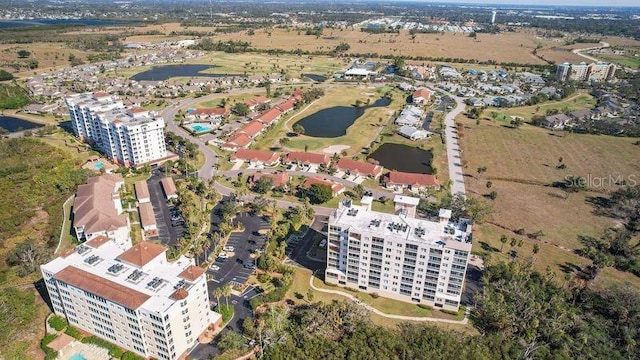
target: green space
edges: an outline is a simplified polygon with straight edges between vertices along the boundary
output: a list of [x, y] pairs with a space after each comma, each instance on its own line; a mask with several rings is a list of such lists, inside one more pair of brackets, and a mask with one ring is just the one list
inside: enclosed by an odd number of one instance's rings
[[530, 122], [535, 115], [544, 116], [551, 111], [566, 112], [593, 108], [595, 105], [595, 100], [591, 95], [584, 93], [578, 93], [560, 101], [548, 101], [537, 105], [525, 106], [501, 109], [488, 109], [484, 111], [482, 115], [484, 118], [491, 119], [507, 123], [511, 122], [511, 116], [523, 118], [525, 122]]
[[620, 55], [598, 54], [598, 58], [604, 61], [616, 64], [621, 66], [628, 67], [632, 69], [640, 69], [640, 57], [629, 55]]
[[0, 109], [17, 109], [27, 105], [30, 101], [29, 97], [26, 90], [18, 85], [14, 82], [15, 83], [0, 83]]

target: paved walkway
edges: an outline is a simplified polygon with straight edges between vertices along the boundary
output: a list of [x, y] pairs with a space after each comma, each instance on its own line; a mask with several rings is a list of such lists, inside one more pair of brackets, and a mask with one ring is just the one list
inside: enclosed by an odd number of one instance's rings
[[461, 320], [454, 320], [437, 318], [427, 317], [422, 317], [406, 316], [390, 314], [385, 313], [361, 301], [352, 295], [341, 291], [318, 288], [313, 283], [314, 275], [310, 277], [309, 283], [310, 287], [316, 291], [344, 296], [350, 299], [367, 310], [383, 317], [392, 319], [425, 322], [436, 322], [467, 325], [468, 321], [469, 309], [465, 312], [465, 317]]
[[464, 99], [448, 94], [450, 96], [456, 100], [457, 106], [453, 110], [446, 114], [444, 122], [445, 124], [445, 133], [449, 174], [451, 182], [451, 186], [450, 190], [452, 195], [459, 194], [465, 195], [466, 193], [464, 179], [464, 174], [460, 152], [456, 127], [455, 124], [455, 119], [458, 114], [462, 113], [465, 109]]
[[594, 50], [606, 48], [610, 47], [610, 44], [602, 41], [600, 46], [578, 49], [574, 49], [572, 52], [577, 55], [587, 59], [591, 61], [597, 62], [601, 60], [594, 57], [587, 55], [583, 54], [582, 51]]

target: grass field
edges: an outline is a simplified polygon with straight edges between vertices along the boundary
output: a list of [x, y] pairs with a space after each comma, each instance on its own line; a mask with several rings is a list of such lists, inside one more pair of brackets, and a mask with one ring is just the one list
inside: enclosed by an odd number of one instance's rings
[[[382, 125], [390, 120], [389, 112], [400, 109], [404, 103], [403, 95], [394, 92], [393, 101], [388, 107], [382, 107], [370, 108], [347, 129], [346, 135], [334, 138], [318, 138], [303, 135], [291, 138], [286, 147], [290, 149], [303, 150], [306, 146], [309, 151], [318, 152], [331, 145], [348, 145], [347, 153], [350, 157], [359, 153], [362, 147], [367, 146], [373, 140], [380, 128], [379, 118], [383, 119]], [[378, 95], [371, 97], [366, 94], [374, 93], [373, 89], [362, 87], [335, 87], [327, 89], [324, 96], [306, 108], [280, 124], [266, 135], [259, 139], [254, 148], [269, 148], [277, 145], [277, 141], [286, 135], [297, 121], [320, 110], [336, 106], [351, 106], [358, 100], [365, 102], [369, 99], [374, 102]]]
[[[71, 49], [62, 44], [54, 43], [32, 43], [30, 44], [0, 44], [0, 68], [5, 69], [17, 77], [26, 76], [32, 76], [36, 71], [37, 73], [54, 69], [60, 69], [69, 66], [69, 55], [71, 54], [82, 59], [86, 59], [87, 54], [92, 52], [81, 51], [76, 49]], [[31, 70], [24, 67], [17, 71], [8, 65], [15, 63], [25, 64], [32, 59], [38, 60], [38, 68]], [[17, 50], [27, 50], [32, 54], [26, 59], [19, 59], [17, 55]]]
[[595, 107], [595, 100], [591, 95], [584, 93], [578, 93], [560, 101], [553, 101], [547, 102], [537, 105], [516, 107], [503, 109], [488, 109], [483, 112], [483, 116], [489, 119], [494, 119], [493, 112], [497, 114], [495, 120], [501, 121], [505, 123], [510, 123], [510, 116], [517, 116], [522, 117], [526, 122], [530, 121], [534, 115], [540, 115], [544, 116], [548, 110], [558, 110], [561, 112], [588, 109]]
[[603, 54], [599, 54], [595, 56], [604, 61], [627, 67], [634, 69], [640, 69], [640, 57], [637, 57], [625, 55]]
[[[600, 177], [640, 175], [640, 146], [634, 145], [634, 139], [592, 135], [572, 134], [565, 136], [541, 128], [525, 125], [518, 129], [512, 129], [496, 122], [482, 121], [480, 125], [469, 119], [460, 120], [466, 127], [462, 141], [467, 176], [466, 185], [472, 196], [481, 197], [495, 190], [499, 196], [494, 200], [489, 200], [494, 210], [490, 220], [495, 226], [487, 223], [480, 225], [474, 248], [480, 250], [484, 241], [497, 249], [502, 245], [498, 240], [502, 234], [524, 240], [523, 252], [528, 254], [535, 241], [515, 234], [513, 230], [522, 229], [528, 234], [541, 230], [544, 234], [539, 242], [542, 248], [538, 257], [541, 265], [555, 265], [557, 270], [565, 262], [581, 264], [589, 261], [572, 254], [571, 250], [581, 247], [576, 237], [581, 234], [599, 236], [606, 228], [615, 225], [611, 219], [594, 215], [593, 206], [586, 201], [589, 197], [606, 195], [605, 191], [614, 187], [599, 187], [597, 183], [590, 184], [590, 191], [575, 193], [568, 196], [562, 191], [549, 185], [556, 181], [563, 181], [567, 175]], [[486, 165], [487, 170], [480, 178], [475, 169]], [[560, 157], [567, 168], [557, 169]], [[490, 191], [486, 186], [487, 181], [493, 182]]]

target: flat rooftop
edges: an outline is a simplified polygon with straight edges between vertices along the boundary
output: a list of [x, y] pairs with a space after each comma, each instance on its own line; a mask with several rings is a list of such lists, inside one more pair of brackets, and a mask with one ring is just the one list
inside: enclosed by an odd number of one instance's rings
[[471, 226], [468, 221], [450, 222], [438, 222], [399, 215], [370, 211], [364, 206], [351, 205], [350, 207], [345, 206], [335, 211], [332, 216], [335, 220], [335, 224], [348, 228], [352, 231], [363, 233], [372, 232], [383, 238], [401, 238], [409, 242], [420, 244], [427, 244], [433, 247], [443, 247], [471, 251]]
[[[130, 289], [132, 294], [143, 300], [137, 302], [139, 307], [159, 312], [163, 312], [177, 301], [170, 297], [175, 291], [182, 288], [188, 291], [192, 286], [191, 280], [197, 279], [197, 277], [184, 275], [188, 273], [201, 274], [200, 270], [196, 269], [192, 272], [182, 273], [193, 265], [193, 260], [183, 256], [175, 262], [168, 262], [145, 269], [130, 265], [116, 258], [127, 249], [118, 246], [114, 241], [99, 242], [95, 248], [85, 244], [78, 245], [74, 251], [65, 256], [61, 256], [42, 266], [43, 270], [56, 274], [68, 267], [72, 267], [90, 274], [107, 280], [118, 285], [111, 287], [126, 293]], [[101, 289], [84, 289], [88, 291], [100, 294]], [[113, 298], [102, 296], [112, 301], [125, 305], [118, 301], [118, 297]], [[80, 282], [89, 287], [94, 285]], [[156, 256], [165, 256], [161, 254]]]

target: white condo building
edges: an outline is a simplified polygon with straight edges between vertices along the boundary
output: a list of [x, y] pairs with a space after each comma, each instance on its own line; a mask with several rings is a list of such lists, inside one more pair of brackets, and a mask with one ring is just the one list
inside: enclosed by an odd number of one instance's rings
[[148, 111], [141, 108], [126, 108], [120, 99], [105, 93], [99, 92], [72, 95], [66, 99], [74, 133], [80, 138], [97, 146], [111, 160], [125, 166], [138, 166], [165, 158], [167, 154], [164, 138], [164, 128], [165, 124], [163, 118], [152, 118]]
[[144, 357], [169, 360], [184, 357], [196, 343], [198, 337], [212, 324], [220, 325], [221, 315], [210, 310], [205, 270], [194, 265], [193, 260], [183, 257], [174, 262], [167, 262], [166, 247], [148, 242], [142, 242], [128, 249], [101, 235], [81, 245], [40, 267], [56, 314], [66, 318], [71, 325], [95, 335]]
[[364, 197], [361, 206], [352, 205], [348, 202], [343, 203], [330, 216], [328, 227], [327, 266], [325, 277], [327, 282], [360, 290], [403, 301], [427, 304], [442, 309], [457, 310], [460, 303], [467, 265], [471, 250], [471, 226], [470, 221], [463, 219], [457, 222], [451, 221], [451, 210], [441, 210], [439, 222], [416, 218], [415, 214], [419, 199], [405, 196], [395, 196], [395, 215], [373, 211], [370, 209], [372, 198]]

